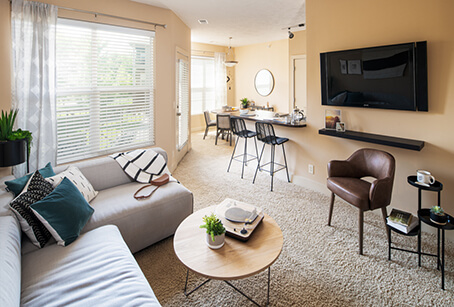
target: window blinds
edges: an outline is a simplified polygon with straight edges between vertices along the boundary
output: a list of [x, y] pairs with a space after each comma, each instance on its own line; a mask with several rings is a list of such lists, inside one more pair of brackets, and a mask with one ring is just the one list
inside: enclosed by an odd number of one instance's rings
[[57, 163], [64, 163], [134, 148], [154, 145], [154, 32], [65, 19], [59, 19], [57, 26], [57, 44], [56, 48], [57, 68], [57, 136], [58, 142]]

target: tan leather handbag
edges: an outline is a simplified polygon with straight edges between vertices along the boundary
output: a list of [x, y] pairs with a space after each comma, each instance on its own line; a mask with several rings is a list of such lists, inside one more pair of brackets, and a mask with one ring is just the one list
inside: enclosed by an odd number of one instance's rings
[[[136, 200], [145, 199], [151, 197], [154, 192], [161, 186], [168, 183], [170, 178], [168, 174], [165, 174], [160, 177], [156, 179], [151, 181], [151, 183], [142, 187], [135, 192], [134, 197]], [[156, 188], [147, 195], [142, 195], [138, 196], [138, 193], [144, 189], [152, 186], [156, 186]]]

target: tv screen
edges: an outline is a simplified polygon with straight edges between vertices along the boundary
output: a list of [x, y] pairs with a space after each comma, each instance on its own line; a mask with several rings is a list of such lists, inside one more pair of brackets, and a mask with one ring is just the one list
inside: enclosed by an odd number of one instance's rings
[[320, 53], [321, 73], [322, 105], [373, 108], [420, 111], [428, 111], [427, 84], [427, 42], [422, 42], [392, 45], [330, 52]]

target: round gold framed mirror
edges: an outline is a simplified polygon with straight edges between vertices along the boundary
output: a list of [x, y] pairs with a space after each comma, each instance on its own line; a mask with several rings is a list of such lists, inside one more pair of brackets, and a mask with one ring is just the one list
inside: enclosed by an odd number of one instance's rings
[[266, 96], [270, 95], [274, 88], [274, 78], [272, 74], [269, 70], [265, 69], [263, 69], [258, 71], [255, 77], [254, 82], [255, 88], [258, 94], [262, 96]]

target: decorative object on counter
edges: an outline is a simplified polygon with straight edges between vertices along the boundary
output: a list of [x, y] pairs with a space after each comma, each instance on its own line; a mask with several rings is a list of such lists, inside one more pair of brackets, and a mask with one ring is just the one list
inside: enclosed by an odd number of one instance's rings
[[274, 88], [274, 78], [272, 74], [269, 70], [265, 69], [263, 69], [258, 71], [255, 77], [254, 82], [255, 88], [258, 94], [265, 97], [266, 96], [270, 95]]
[[241, 101], [240, 106], [240, 114], [247, 114], [249, 112], [248, 107], [250, 102], [249, 101], [247, 98], [243, 98], [239, 101]]
[[30, 131], [21, 129], [13, 130], [14, 125], [18, 111], [17, 109], [6, 112], [3, 111], [0, 119], [0, 167], [4, 167], [17, 165], [27, 161], [27, 172], [29, 172], [29, 168], [28, 161], [32, 139], [32, 135]]
[[338, 122], [342, 122], [341, 115], [341, 110], [335, 109], [326, 109], [325, 112], [325, 128], [328, 129], [336, 129], [336, 123]]
[[243, 98], [239, 101], [241, 101], [241, 108], [245, 109], [246, 108], [249, 106], [249, 102], [248, 98]]
[[295, 107], [291, 115], [291, 123], [294, 124], [298, 124], [300, 121], [305, 120], [304, 112], [301, 110], [296, 106]]
[[429, 171], [421, 170], [417, 170], [417, 182], [421, 184], [424, 184], [428, 186], [435, 183], [435, 178]]
[[345, 132], [346, 130], [345, 123], [343, 122], [337, 122], [336, 125], [336, 131], [339, 132]]
[[199, 226], [206, 229], [206, 242], [209, 247], [213, 249], [219, 249], [224, 245], [225, 241], [225, 234], [226, 230], [223, 225], [220, 219], [216, 217], [217, 216], [213, 213], [209, 216], [205, 215], [202, 220], [206, 223]]
[[447, 216], [444, 211], [440, 206], [434, 205], [430, 210], [430, 220], [434, 223], [440, 225], [445, 225], [447, 222]]

